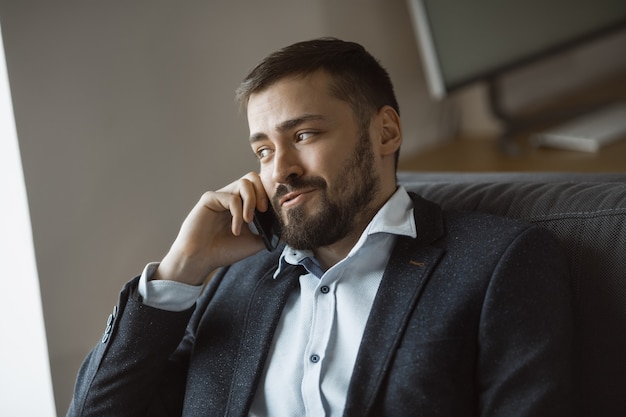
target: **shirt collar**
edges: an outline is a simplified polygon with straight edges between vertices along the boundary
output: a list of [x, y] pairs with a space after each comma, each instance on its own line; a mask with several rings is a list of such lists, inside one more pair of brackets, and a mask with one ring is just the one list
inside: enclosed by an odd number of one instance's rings
[[[367, 226], [357, 242], [348, 255], [348, 257], [355, 255], [364, 244], [370, 236], [379, 233], [385, 233], [400, 236], [408, 236], [413, 238], [417, 238], [417, 233], [415, 221], [413, 213], [413, 204], [411, 199], [406, 190], [403, 186], [399, 186], [395, 192], [377, 213]], [[287, 245], [284, 249], [279, 259], [279, 265], [274, 275], [274, 279], [279, 275], [285, 264], [300, 265], [304, 266], [307, 271], [319, 277], [324, 274], [317, 260], [316, 260], [312, 251], [306, 250], [296, 250]]]

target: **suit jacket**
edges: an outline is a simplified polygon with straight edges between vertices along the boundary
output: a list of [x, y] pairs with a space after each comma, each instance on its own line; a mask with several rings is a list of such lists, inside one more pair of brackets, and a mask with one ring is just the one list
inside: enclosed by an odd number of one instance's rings
[[[347, 395], [344, 416], [534, 416], [571, 416], [573, 351], [572, 296], [565, 257], [549, 231], [525, 223], [483, 214], [442, 212], [439, 206], [412, 194], [418, 238], [399, 237], [386, 268], [366, 326]], [[281, 312], [290, 291], [297, 291], [298, 280], [288, 276], [292, 271], [287, 267], [282, 277], [272, 278], [280, 251], [260, 253], [221, 270], [210, 282], [194, 308], [177, 314], [144, 306], [136, 294], [137, 278], [123, 288], [115, 314], [111, 316], [103, 339], [88, 356], [80, 370], [68, 416], [245, 416], [252, 402]]]

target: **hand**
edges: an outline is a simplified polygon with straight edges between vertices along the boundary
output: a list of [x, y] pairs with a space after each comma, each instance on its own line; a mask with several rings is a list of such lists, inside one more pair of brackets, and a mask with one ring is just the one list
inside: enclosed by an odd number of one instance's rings
[[254, 210], [266, 211], [269, 205], [268, 197], [257, 173], [252, 172], [219, 190], [204, 193], [183, 223], [176, 239], [154, 274], [153, 279], [173, 280], [193, 285], [200, 285], [211, 272], [220, 267], [228, 265], [256, 253], [264, 248], [261, 238], [253, 234], [246, 225], [253, 220]]

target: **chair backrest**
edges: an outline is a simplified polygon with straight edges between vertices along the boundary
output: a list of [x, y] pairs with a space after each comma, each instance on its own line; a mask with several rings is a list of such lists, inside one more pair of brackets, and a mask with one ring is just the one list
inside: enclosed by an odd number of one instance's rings
[[576, 300], [580, 358], [579, 377], [582, 416], [626, 416], [626, 174], [504, 173], [475, 174], [455, 173], [432, 174], [403, 172], [398, 175], [398, 181], [408, 189], [451, 210], [479, 211], [523, 219], [551, 230], [561, 241], [569, 255]]

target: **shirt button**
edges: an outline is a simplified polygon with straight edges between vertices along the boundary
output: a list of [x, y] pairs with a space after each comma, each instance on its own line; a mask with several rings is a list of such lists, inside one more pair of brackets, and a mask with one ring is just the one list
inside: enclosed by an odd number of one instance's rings
[[330, 287], [325, 285], [320, 288], [321, 293], [326, 294], [330, 292]]
[[310, 356], [310, 361], [313, 363], [318, 363], [320, 360], [320, 356], [315, 354], [314, 354]]

